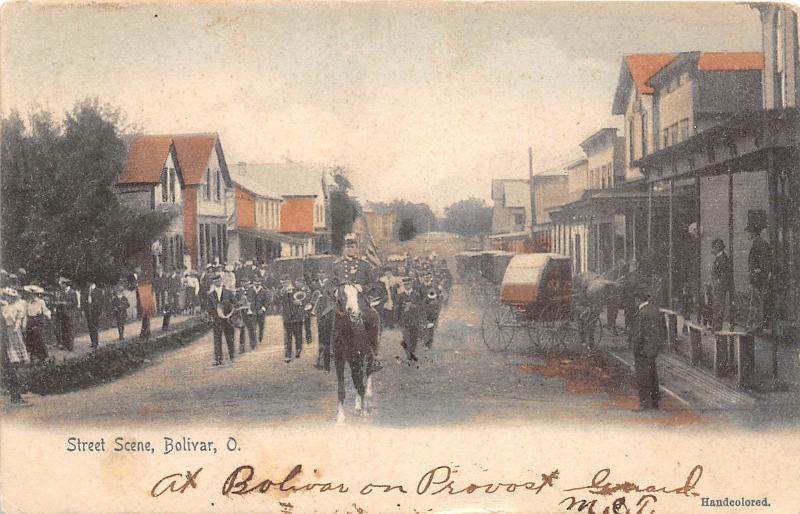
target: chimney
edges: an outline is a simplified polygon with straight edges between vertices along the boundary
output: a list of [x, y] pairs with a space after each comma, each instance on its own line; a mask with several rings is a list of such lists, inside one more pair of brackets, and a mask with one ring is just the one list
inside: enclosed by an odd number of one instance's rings
[[239, 176], [245, 176], [247, 173], [247, 163], [245, 162], [239, 161], [237, 164]]

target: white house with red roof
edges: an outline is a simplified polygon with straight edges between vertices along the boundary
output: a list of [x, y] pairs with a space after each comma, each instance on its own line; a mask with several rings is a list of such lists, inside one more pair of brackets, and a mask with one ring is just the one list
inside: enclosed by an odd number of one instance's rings
[[170, 269], [201, 267], [213, 262], [226, 263], [228, 250], [228, 231], [235, 226], [233, 188], [219, 137], [214, 133], [196, 134], [152, 135], [138, 136], [131, 141], [126, 165], [116, 184], [121, 200], [126, 204], [149, 209], [176, 209], [176, 215], [171, 227], [158, 244], [151, 248], [155, 263]]

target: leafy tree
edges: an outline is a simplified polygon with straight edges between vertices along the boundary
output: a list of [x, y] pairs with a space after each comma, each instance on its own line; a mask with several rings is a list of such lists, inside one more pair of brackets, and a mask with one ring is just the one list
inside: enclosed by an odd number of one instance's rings
[[335, 254], [340, 254], [342, 249], [345, 234], [352, 231], [354, 223], [360, 212], [360, 205], [351, 193], [352, 189], [352, 185], [350, 181], [347, 177], [347, 170], [341, 167], [334, 167], [330, 173], [333, 183], [330, 189], [331, 245], [332, 252]]
[[54, 283], [59, 275], [69, 276], [79, 284], [91, 281], [103, 284], [115, 283], [133, 256], [159, 237], [169, 225], [170, 215], [160, 212], [136, 211], [120, 204], [113, 190], [114, 182], [124, 166], [127, 149], [123, 139], [124, 121], [119, 111], [94, 99], [79, 101], [58, 123], [47, 111], [33, 114], [26, 123], [16, 111], [2, 121], [1, 135], [2, 199], [2, 260], [5, 268], [24, 267], [32, 279], [46, 285]]
[[400, 223], [398, 236], [400, 241], [407, 241], [413, 239], [417, 233], [416, 229], [414, 225], [413, 219], [409, 218], [405, 218]]
[[[421, 233], [436, 230], [437, 226], [437, 219], [431, 208], [426, 203], [416, 203], [405, 200], [396, 199], [389, 203], [377, 202], [368, 204], [368, 208], [373, 211], [394, 213], [397, 220], [401, 220], [410, 219], [414, 227], [414, 233]], [[395, 236], [400, 237], [399, 229], [399, 225], [395, 225]]]
[[488, 233], [491, 229], [491, 208], [487, 206], [482, 199], [472, 197], [467, 199], [456, 202], [445, 208], [445, 226], [446, 230], [465, 236], [473, 236], [484, 233]]

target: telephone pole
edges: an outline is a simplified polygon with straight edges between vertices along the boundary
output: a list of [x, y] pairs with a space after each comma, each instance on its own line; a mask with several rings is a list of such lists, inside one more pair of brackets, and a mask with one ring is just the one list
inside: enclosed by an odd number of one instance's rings
[[528, 147], [529, 161], [529, 185], [530, 207], [530, 230], [531, 240], [534, 236], [535, 212], [535, 199], [533, 177], [533, 156], [532, 147]]

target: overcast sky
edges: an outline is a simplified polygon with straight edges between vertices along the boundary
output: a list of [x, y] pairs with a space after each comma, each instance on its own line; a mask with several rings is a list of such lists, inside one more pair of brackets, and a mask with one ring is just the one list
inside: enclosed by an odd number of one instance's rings
[[285, 159], [345, 165], [361, 197], [378, 201], [401, 197], [430, 203], [436, 210], [466, 196], [489, 197], [491, 178], [527, 176], [527, 146], [533, 146], [535, 168], [541, 170], [581, 154], [577, 143], [602, 126], [622, 126], [610, 111], [623, 53], [690, 51], [760, 51], [760, 26], [756, 10], [737, 4], [531, 3], [499, 4], [460, 3], [416, 4], [408, 3], [164, 5], [154, 3], [136, 7], [5, 6], [2, 15], [2, 108], [29, 111], [35, 105], [60, 113], [80, 98], [93, 95], [122, 108], [130, 120], [152, 133], [219, 132], [228, 163], [277, 161]]

